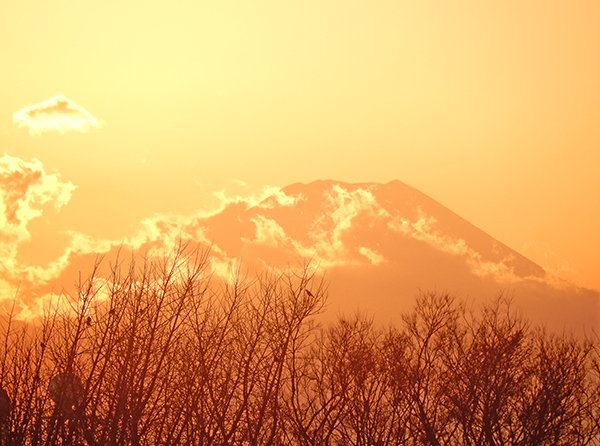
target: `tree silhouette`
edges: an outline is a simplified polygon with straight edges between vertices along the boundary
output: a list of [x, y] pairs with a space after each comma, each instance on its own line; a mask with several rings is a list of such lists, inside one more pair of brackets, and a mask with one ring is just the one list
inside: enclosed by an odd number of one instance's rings
[[0, 344], [0, 446], [9, 445], [307, 445], [389, 446], [394, 445], [595, 445], [600, 441], [600, 347], [597, 339], [585, 340], [532, 327], [512, 310], [509, 299], [501, 298], [473, 310], [449, 294], [423, 293], [399, 326], [379, 327], [368, 315], [358, 314], [318, 325], [314, 317], [323, 311], [328, 287], [310, 264], [282, 271], [274, 270], [249, 278], [236, 269], [227, 280], [211, 276], [209, 253], [180, 245], [165, 257], [117, 259], [106, 276], [100, 274], [99, 260], [87, 280], [81, 280], [73, 296], [64, 296], [72, 305], [53, 308], [35, 324], [22, 324], [7, 314]]

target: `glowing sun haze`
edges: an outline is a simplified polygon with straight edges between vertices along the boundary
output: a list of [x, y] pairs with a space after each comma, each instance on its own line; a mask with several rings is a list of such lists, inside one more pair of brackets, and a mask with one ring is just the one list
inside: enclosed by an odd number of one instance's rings
[[[529, 0], [525, 2], [484, 2], [477, 0], [386, 1], [368, 2], [360, 0], [283, 2], [271, 0], [187, 1], [7, 0], [0, 15], [0, 155], [0, 185], [4, 217], [0, 246], [3, 262], [17, 274], [45, 274], [67, 263], [66, 252], [95, 251], [99, 242], [132, 239], [158, 217], [178, 222], [247, 196], [262, 197], [265, 186], [279, 187], [321, 179], [384, 183], [397, 179], [428, 195], [501, 242], [555, 274], [584, 286], [600, 289], [600, 174], [600, 32], [600, 3], [596, 1]], [[362, 245], [362, 256], [382, 265], [379, 251]], [[277, 228], [259, 220], [263, 236], [277, 233]], [[474, 255], [467, 247], [453, 247], [470, 258]]]

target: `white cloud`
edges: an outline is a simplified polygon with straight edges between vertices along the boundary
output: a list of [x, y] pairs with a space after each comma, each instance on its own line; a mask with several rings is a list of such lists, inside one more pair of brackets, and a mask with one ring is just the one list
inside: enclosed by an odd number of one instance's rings
[[275, 207], [278, 204], [285, 207], [291, 207], [295, 205], [298, 201], [306, 199], [300, 194], [296, 196], [289, 196], [284, 193], [281, 189], [274, 187], [265, 187], [261, 193], [264, 198], [261, 199], [258, 205], [260, 207], [266, 209]]
[[384, 256], [369, 248], [365, 247], [360, 247], [359, 249], [359, 253], [366, 257], [370, 260], [373, 265], [377, 265], [385, 261], [385, 260]]
[[[385, 260], [380, 254], [366, 247], [357, 248], [348, 244], [344, 237], [352, 228], [354, 218], [365, 214], [374, 219], [382, 217], [390, 217], [388, 213], [380, 207], [371, 191], [359, 188], [350, 191], [338, 185], [334, 185], [331, 189], [324, 194], [326, 210], [315, 219], [307, 228], [309, 243], [304, 244], [291, 238], [277, 222], [263, 216], [259, 216], [251, 220], [256, 226], [255, 239], [242, 239], [245, 244], [262, 244], [267, 246], [284, 248], [291, 255], [297, 255], [301, 257], [318, 259], [319, 265], [324, 268], [347, 265], [357, 265], [365, 262], [364, 256], [372, 264], [378, 264]], [[257, 206], [264, 209], [270, 209], [277, 203], [282, 206], [293, 206], [299, 200], [305, 200], [303, 196], [288, 197], [281, 193], [276, 193]]]
[[71, 130], [76, 130], [84, 133], [94, 127], [100, 127], [101, 123], [87, 111], [60, 94], [40, 103], [26, 107], [14, 113], [13, 118], [14, 122], [18, 124], [19, 128], [24, 127], [28, 127], [31, 135], [39, 135], [43, 132], [47, 131], [54, 130], [64, 133]]
[[276, 247], [282, 242], [283, 242], [288, 238], [284, 231], [278, 223], [271, 219], [259, 215], [259, 216], [250, 220], [256, 225], [256, 238], [253, 240], [241, 239], [245, 242], [258, 243], [264, 243]]
[[372, 192], [361, 188], [351, 191], [345, 189], [338, 185], [334, 185], [325, 196], [329, 209], [320, 216], [309, 229], [309, 235], [313, 243], [312, 246], [304, 248], [300, 253], [306, 257], [315, 256], [320, 259], [322, 267], [329, 267], [360, 263], [351, 248], [344, 242], [343, 237], [351, 229], [353, 220], [360, 215], [365, 213], [374, 219], [389, 216], [385, 210], [379, 206]]
[[243, 193], [232, 194], [224, 190], [218, 191], [213, 194], [219, 201], [220, 207], [212, 212], [213, 215], [221, 211], [230, 204], [244, 203], [249, 208], [257, 206], [265, 209], [272, 208], [277, 204], [290, 207], [294, 205], [299, 200], [304, 198], [301, 196], [287, 196], [279, 187], [271, 186], [265, 186], [258, 191], [250, 191], [245, 182], [234, 179], [234, 183], [245, 188]]
[[67, 204], [75, 187], [71, 182], [65, 182], [61, 181], [59, 174], [47, 174], [39, 160], [35, 159], [29, 162], [5, 154], [0, 160], [0, 269], [6, 277], [13, 277], [25, 273], [29, 275], [35, 274], [36, 270], [17, 262], [17, 254], [19, 245], [31, 237], [28, 228], [30, 221], [42, 214], [42, 206], [47, 203], [53, 203], [57, 210]]
[[491, 276], [497, 281], [501, 283], [512, 283], [522, 280], [514, 274], [514, 269], [510, 264], [513, 259], [509, 256], [498, 262], [485, 261], [480, 253], [469, 247], [466, 241], [462, 239], [449, 236], [436, 229], [435, 226], [437, 222], [434, 217], [428, 216], [419, 206], [416, 220], [410, 221], [399, 216], [390, 220], [387, 224], [390, 229], [404, 234], [412, 238], [426, 243], [430, 246], [443, 252], [454, 255], [464, 257], [467, 264], [473, 274], [482, 277]]

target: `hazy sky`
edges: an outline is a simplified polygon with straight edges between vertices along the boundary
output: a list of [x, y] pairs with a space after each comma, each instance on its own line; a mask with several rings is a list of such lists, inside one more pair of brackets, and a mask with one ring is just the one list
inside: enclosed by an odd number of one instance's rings
[[[184, 214], [203, 208], [214, 190], [244, 190], [238, 182], [244, 181], [250, 190], [327, 178], [350, 182], [386, 182], [397, 178], [434, 198], [491, 235], [545, 267], [584, 286], [600, 288], [600, 124], [600, 4], [597, 0], [496, 2], [479, 0], [427, 1], [177, 1], [3, 0], [0, 8], [0, 148], [11, 157], [28, 162], [38, 159], [51, 182], [64, 184], [52, 199], [60, 208], [44, 205], [43, 216], [29, 219], [30, 240], [21, 239], [21, 253], [42, 264], [59, 256], [71, 230], [97, 237], [124, 238], [155, 212]], [[31, 131], [12, 114], [60, 95], [67, 99], [54, 103], [85, 123], [87, 131]]]

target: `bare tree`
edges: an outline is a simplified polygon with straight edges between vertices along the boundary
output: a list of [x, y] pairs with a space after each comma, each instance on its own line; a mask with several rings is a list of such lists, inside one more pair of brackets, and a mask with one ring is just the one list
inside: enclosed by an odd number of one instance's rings
[[453, 424], [456, 424], [458, 442], [467, 445], [492, 445], [513, 444], [515, 439], [515, 421], [518, 416], [518, 407], [514, 400], [525, 391], [531, 354], [531, 348], [527, 333], [527, 325], [522, 319], [511, 313], [510, 300], [500, 297], [490, 305], [484, 307], [479, 317], [472, 315], [464, 320], [463, 326], [455, 331], [455, 337], [452, 346], [445, 355], [445, 367], [448, 372], [448, 379], [445, 392], [452, 409]]
[[379, 327], [366, 315], [345, 316], [321, 328], [313, 318], [323, 310], [328, 288], [309, 264], [280, 271], [274, 269], [250, 280], [236, 269], [229, 281], [211, 277], [209, 250], [194, 250], [182, 243], [167, 257], [118, 259], [106, 277], [101, 275], [98, 261], [87, 280], [80, 280], [73, 296], [63, 295], [72, 305], [52, 310], [36, 324], [18, 324], [12, 311], [1, 326], [0, 357], [0, 445], [182, 445], [199, 446], [246, 445], [367, 446], [418, 445], [451, 446], [592, 445], [600, 441], [600, 357], [597, 339], [585, 340], [530, 328], [527, 322], [513, 313], [508, 299], [500, 298], [478, 311], [466, 311], [465, 304], [447, 294], [425, 293], [418, 297], [414, 308], [398, 327]]
[[428, 293], [420, 295], [417, 299], [415, 309], [412, 313], [404, 317], [406, 336], [406, 346], [402, 356], [398, 357], [399, 364], [396, 370], [395, 384], [401, 394], [410, 405], [410, 421], [411, 435], [417, 443], [433, 446], [451, 445], [457, 441], [457, 427], [453, 420], [453, 410], [446, 391], [447, 386], [452, 384], [452, 373], [447, 367], [446, 359], [448, 352], [455, 348], [457, 335], [464, 328], [459, 324], [465, 309], [452, 296], [445, 294]]

